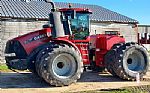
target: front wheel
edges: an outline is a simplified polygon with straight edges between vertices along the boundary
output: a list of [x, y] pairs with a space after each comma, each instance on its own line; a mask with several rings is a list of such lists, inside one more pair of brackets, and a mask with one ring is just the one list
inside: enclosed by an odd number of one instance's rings
[[39, 64], [41, 65], [38, 65], [38, 69], [37, 69], [40, 76], [47, 82], [52, 85], [56, 86], [60, 86], [69, 85], [75, 82], [80, 78], [81, 74], [83, 71], [83, 64], [81, 56], [79, 52], [72, 47], [67, 45], [63, 45], [65, 44], [61, 45], [58, 45], [58, 47], [52, 48], [51, 47], [51, 51], [47, 52], [45, 50], [45, 54], [41, 57]]

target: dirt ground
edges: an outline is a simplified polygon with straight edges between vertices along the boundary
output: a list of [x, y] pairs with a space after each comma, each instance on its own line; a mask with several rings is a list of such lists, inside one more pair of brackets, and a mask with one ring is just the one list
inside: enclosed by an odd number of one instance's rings
[[[84, 72], [80, 80], [78, 80], [78, 82], [69, 86], [61, 87], [53, 87], [44, 82], [44, 81], [37, 76], [31, 73], [27, 72], [21, 72], [15, 73], [9, 72], [11, 73], [5, 73], [1, 72], [0, 75], [0, 93], [51, 93], [74, 92], [90, 90], [110, 89], [114, 89], [131, 86], [149, 85], [150, 85], [150, 82], [146, 81], [140, 81], [140, 83], [138, 83], [135, 81], [125, 81], [118, 78], [114, 77], [107, 73], [96, 73], [89, 71], [88, 72]], [[147, 74], [147, 75], [145, 78], [149, 79], [150, 77], [150, 70]]]

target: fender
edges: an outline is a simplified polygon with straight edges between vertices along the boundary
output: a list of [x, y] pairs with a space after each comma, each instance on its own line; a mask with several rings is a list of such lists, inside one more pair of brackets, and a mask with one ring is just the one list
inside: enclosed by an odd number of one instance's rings
[[77, 46], [73, 43], [65, 38], [56, 38], [58, 39], [54, 39], [47, 43], [40, 46], [35, 49], [28, 55], [27, 60], [28, 65], [28, 69], [33, 70], [34, 70], [35, 66], [34, 64], [36, 57], [36, 56], [39, 52], [41, 50], [44, 48], [45, 48], [51, 44], [52, 42], [55, 43], [59, 43], [57, 44], [61, 43], [65, 44], [70, 45], [76, 49], [80, 54], [81, 56], [81, 53]]
[[43, 50], [41, 49], [45, 48], [51, 44], [51, 42], [49, 42], [47, 43], [42, 45], [37, 47], [38, 48], [36, 48], [28, 55], [27, 60], [27, 66], [28, 64], [27, 68], [33, 71], [35, 67], [34, 62], [35, 64], [37, 54], [41, 51], [39, 50]]
[[76, 49], [80, 54], [81, 56], [81, 53], [77, 46], [72, 42], [65, 38], [56, 38], [58, 39], [54, 39], [53, 41], [59, 43], [63, 43], [69, 45], [70, 45]]

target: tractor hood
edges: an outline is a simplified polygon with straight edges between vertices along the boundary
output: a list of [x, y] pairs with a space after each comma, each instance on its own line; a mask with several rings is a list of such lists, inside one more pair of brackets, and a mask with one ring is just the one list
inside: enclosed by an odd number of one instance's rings
[[[6, 51], [4, 52], [8, 53], [9, 51], [7, 50], [15, 50], [13, 49], [17, 47], [18, 46], [15, 46], [17, 42], [19, 46], [18, 47], [18, 49], [22, 48], [26, 53], [26, 54], [30, 54], [34, 49], [40, 45], [45, 44], [47, 41], [48, 43], [51, 37], [51, 28], [46, 28], [41, 30], [40, 30], [26, 34], [13, 39], [8, 41], [6, 45]], [[12, 49], [9, 49], [10, 48]]]

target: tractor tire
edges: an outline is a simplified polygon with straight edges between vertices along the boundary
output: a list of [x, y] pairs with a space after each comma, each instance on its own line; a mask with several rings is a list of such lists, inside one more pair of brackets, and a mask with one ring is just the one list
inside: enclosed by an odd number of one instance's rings
[[114, 76], [117, 77], [117, 75], [114, 70], [113, 67], [114, 69], [114, 62], [115, 64], [114, 60], [115, 62], [115, 56], [112, 55], [115, 55], [115, 50], [116, 50], [118, 46], [122, 45], [124, 43], [118, 43], [120, 44], [115, 44], [109, 52], [108, 50], [108, 52], [105, 56], [105, 61], [106, 67], [108, 72]]
[[116, 77], [117, 76], [113, 68], [114, 68], [114, 62], [113, 62], [115, 58], [116, 57], [111, 55], [115, 55], [114, 54], [115, 51], [114, 50], [110, 50], [105, 56], [105, 62], [107, 70], [109, 73]]
[[[34, 63], [37, 62], [38, 62], [36, 58], [41, 58], [41, 57], [43, 54], [43, 52], [47, 50], [47, 51], [51, 51], [48, 49], [51, 49], [51, 44], [52, 46], [53, 42], [50, 42], [45, 44], [41, 46], [40, 46], [31, 53], [27, 59], [28, 65], [28, 70], [33, 73], [36, 74], [37, 74], [37, 71], [35, 65], [38, 65], [36, 64]], [[40, 55], [37, 57], [38, 53]]]
[[80, 78], [81, 74], [83, 71], [83, 64], [81, 54], [76, 50], [72, 47], [64, 44], [55, 44], [49, 47], [52, 47], [50, 48], [49, 48], [41, 50], [41, 51], [37, 57], [36, 68], [38, 75], [42, 77], [45, 81], [51, 85], [56, 86], [64, 86], [69, 85], [75, 82]]
[[132, 80], [136, 80], [136, 76], [139, 74], [141, 79], [144, 75], [145, 75], [148, 69], [149, 65], [149, 58], [147, 50], [142, 46], [135, 43], [124, 43], [126, 44], [121, 44], [117, 46], [117, 48], [110, 50], [113, 51], [112, 57], [113, 55], [112, 63], [113, 61], [113, 70], [116, 74], [118, 76], [123, 79]]
[[42, 64], [42, 61], [41, 61], [43, 57], [44, 56], [48, 53], [52, 51], [52, 48], [56, 47], [52, 45], [54, 44], [50, 43], [52, 44], [47, 45], [47, 47], [43, 48], [38, 54], [36, 58], [35, 69], [37, 73], [40, 77], [42, 76], [41, 73], [40, 65]]

